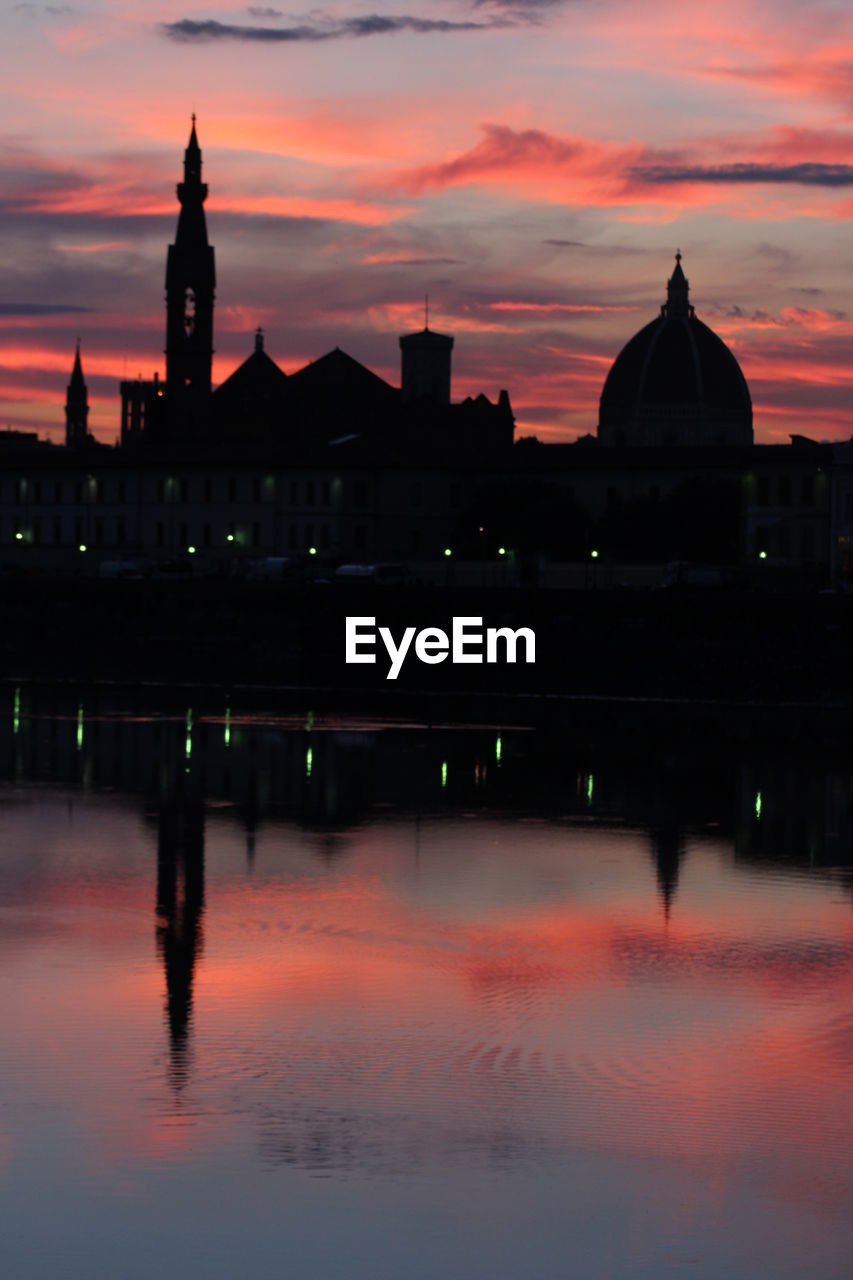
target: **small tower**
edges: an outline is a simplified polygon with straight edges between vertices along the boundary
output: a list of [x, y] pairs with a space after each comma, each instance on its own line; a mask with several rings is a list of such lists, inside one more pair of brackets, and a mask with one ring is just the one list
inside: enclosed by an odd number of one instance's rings
[[214, 250], [208, 243], [204, 207], [209, 188], [201, 181], [202, 159], [193, 114], [191, 133], [184, 160], [184, 179], [176, 188], [181, 207], [174, 243], [168, 249], [166, 276], [167, 331], [166, 340], [166, 390], [170, 423], [176, 430], [194, 433], [202, 426], [206, 417], [211, 389], [213, 346], [213, 319], [215, 280]]
[[429, 329], [427, 309], [424, 330], [399, 337], [401, 351], [401, 374], [402, 400], [404, 404], [428, 397], [439, 405], [449, 405], [451, 397], [451, 354], [454, 343], [454, 337], [437, 333]]
[[67, 388], [67, 395], [65, 407], [66, 425], [66, 446], [70, 448], [79, 448], [85, 446], [88, 436], [87, 427], [89, 410], [87, 388], [83, 376], [80, 352], [80, 341], [78, 337], [74, 363], [71, 378]]

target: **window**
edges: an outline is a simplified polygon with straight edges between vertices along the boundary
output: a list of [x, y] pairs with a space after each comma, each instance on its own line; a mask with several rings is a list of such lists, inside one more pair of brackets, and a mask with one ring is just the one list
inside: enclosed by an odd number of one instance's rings
[[756, 501], [758, 506], [767, 508], [770, 504], [770, 494], [769, 477], [765, 475], [758, 476]]
[[292, 551], [298, 549], [298, 526], [295, 524], [290, 524], [289, 529], [289, 547]]
[[367, 545], [367, 529], [365, 525], [360, 525], [355, 528], [355, 545], [357, 549], [364, 549]]
[[804, 559], [812, 559], [814, 556], [814, 529], [812, 525], [808, 524], [802, 527], [801, 532], [801, 545], [802, 555]]
[[814, 506], [814, 479], [811, 475], [802, 477], [801, 488], [801, 505], [806, 506]]
[[211, 544], [211, 524], [208, 522], [203, 525], [203, 545], [208, 548]]
[[180, 499], [182, 503], [187, 503], [189, 496], [189, 482], [187, 478], [182, 478], [180, 482]]
[[116, 541], [118, 546], [123, 546], [126, 540], [125, 523], [123, 519], [119, 518], [116, 525]]
[[33, 484], [33, 501], [37, 504], [41, 502], [41, 482], [37, 480]]
[[189, 541], [188, 536], [188, 527], [186, 522], [181, 522], [179, 526], [179, 540], [182, 550], [186, 549]]
[[126, 483], [123, 479], [118, 481], [117, 491], [118, 497], [118, 501], [120, 504], [124, 504], [126, 500]]
[[57, 504], [62, 502], [62, 481], [56, 480], [54, 487], [54, 500]]
[[311, 506], [315, 505], [315, 483], [313, 479], [306, 481], [306, 505]]
[[237, 494], [236, 477], [230, 477], [228, 483], [228, 499], [230, 503], [236, 501]]
[[205, 477], [203, 484], [204, 502], [209, 504], [212, 499], [212, 485], [210, 477]]
[[366, 507], [369, 502], [369, 493], [368, 482], [362, 478], [356, 481], [354, 489], [354, 502], [357, 507]]
[[104, 524], [103, 519], [100, 518], [95, 521], [95, 542], [98, 547], [102, 546], [104, 541]]
[[312, 522], [305, 525], [304, 534], [304, 544], [307, 548], [314, 544], [314, 528]]
[[321, 524], [320, 535], [321, 547], [324, 549], [328, 549], [330, 544], [329, 524]]
[[62, 541], [62, 520], [57, 518], [54, 522], [53, 533], [53, 540], [55, 545], [60, 545]]
[[157, 522], [156, 529], [156, 541], [158, 546], [163, 546], [164, 542], [164, 526], [162, 522]]
[[298, 505], [299, 495], [299, 486], [297, 480], [291, 480], [290, 487], [290, 499], [291, 505]]
[[259, 477], [253, 477], [253, 501], [256, 503], [260, 502], [261, 498], [261, 482]]
[[37, 518], [33, 523], [32, 530], [33, 528], [33, 543], [36, 545], [40, 544], [41, 538], [41, 526], [40, 522]]
[[849, 525], [853, 525], [853, 492], [847, 492], [844, 496], [844, 522]]
[[779, 501], [781, 506], [790, 506], [792, 502], [792, 482], [790, 476], [782, 476], [779, 480]]
[[322, 483], [322, 505], [327, 507], [331, 505], [331, 488], [329, 479], [325, 479]]
[[260, 544], [261, 538], [260, 522], [253, 522], [252, 529], [252, 545], [257, 548]]
[[461, 492], [460, 485], [457, 483], [451, 483], [449, 491], [449, 499], [451, 507], [458, 507], [460, 502]]

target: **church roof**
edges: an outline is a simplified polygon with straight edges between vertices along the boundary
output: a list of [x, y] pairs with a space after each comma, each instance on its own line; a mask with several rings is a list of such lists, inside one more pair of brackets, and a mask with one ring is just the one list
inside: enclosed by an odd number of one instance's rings
[[601, 394], [599, 427], [621, 426], [641, 416], [678, 410], [711, 413], [715, 419], [752, 426], [752, 406], [748, 386], [736, 358], [720, 337], [697, 317], [689, 301], [688, 282], [683, 272], [679, 252], [674, 272], [668, 283], [668, 296], [659, 316], [634, 335], [618, 355], [607, 377]]

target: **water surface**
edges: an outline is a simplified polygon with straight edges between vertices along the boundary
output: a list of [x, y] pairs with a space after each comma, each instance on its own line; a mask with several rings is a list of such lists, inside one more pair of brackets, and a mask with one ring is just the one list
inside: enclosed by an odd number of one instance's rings
[[0, 751], [0, 1013], [0, 1181], [4, 1274], [15, 1276], [396, 1277], [847, 1277], [853, 1269], [849, 1208], [853, 1191], [853, 903], [850, 861], [853, 766], [803, 750], [677, 750], [665, 741], [617, 748], [494, 728], [445, 730], [219, 712], [110, 713], [80, 705], [30, 706], [27, 689], [12, 691]]

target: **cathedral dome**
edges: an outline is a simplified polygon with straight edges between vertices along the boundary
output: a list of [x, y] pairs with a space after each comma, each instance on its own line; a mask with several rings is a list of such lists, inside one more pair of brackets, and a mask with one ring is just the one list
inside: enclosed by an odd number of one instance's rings
[[640, 330], [621, 351], [610, 370], [601, 395], [598, 438], [603, 445], [749, 445], [753, 442], [751, 397], [740, 366], [729, 348], [709, 327], [696, 318], [679, 252], [660, 316]]

